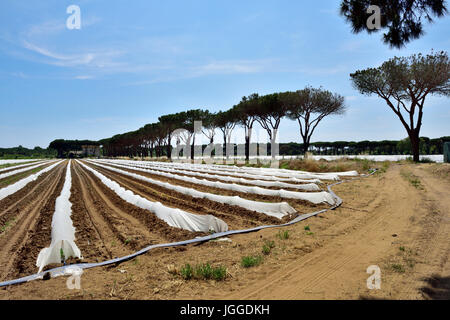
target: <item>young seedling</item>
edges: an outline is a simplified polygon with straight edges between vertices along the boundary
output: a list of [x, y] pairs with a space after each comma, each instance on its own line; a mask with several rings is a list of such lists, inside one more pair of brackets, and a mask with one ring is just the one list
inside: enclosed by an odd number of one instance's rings
[[183, 279], [188, 280], [192, 279], [193, 275], [193, 270], [190, 264], [186, 264], [185, 266], [181, 268], [180, 273], [183, 278]]
[[279, 231], [278, 235], [279, 239], [284, 240], [290, 239], [289, 238], [289, 231], [287, 230], [283, 231]]
[[65, 264], [65, 257], [64, 252], [62, 248], [60, 248], [60, 253], [61, 263]]
[[271, 250], [275, 247], [275, 242], [273, 241], [266, 240], [264, 245], [263, 246], [262, 250], [263, 254], [267, 255], [270, 254]]

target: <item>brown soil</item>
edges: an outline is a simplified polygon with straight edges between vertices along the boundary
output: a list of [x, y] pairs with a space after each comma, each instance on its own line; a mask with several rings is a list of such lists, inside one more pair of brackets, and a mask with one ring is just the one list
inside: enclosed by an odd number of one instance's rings
[[8, 278], [27, 275], [37, 271], [35, 264], [39, 251], [47, 245], [47, 240], [50, 239], [51, 225], [51, 219], [54, 208], [55, 201], [61, 192], [64, 181], [63, 175], [65, 171], [66, 163], [58, 166], [53, 170], [42, 175], [38, 180], [31, 183], [21, 190], [0, 202], [0, 217], [2, 225], [9, 225], [0, 236], [0, 277], [3, 281]]
[[[133, 260], [114, 266], [91, 269], [84, 272], [81, 282], [82, 290], [68, 290], [65, 277], [42, 281], [37, 281], [0, 289], [0, 298], [5, 299], [446, 299], [450, 299], [449, 283], [450, 275], [449, 255], [450, 251], [450, 200], [448, 193], [450, 181], [435, 175], [430, 169], [432, 165], [392, 164], [386, 173], [380, 173], [370, 177], [335, 186], [334, 191], [345, 201], [341, 207], [287, 228], [268, 229], [253, 233], [231, 236], [232, 242], [211, 242], [179, 248], [153, 250]], [[222, 265], [227, 267], [228, 275], [226, 281], [184, 280], [179, 275], [173, 272], [187, 263], [193, 264], [209, 262], [214, 266]], [[366, 271], [371, 264], [381, 267], [381, 290], [369, 290], [365, 284], [369, 275]], [[241, 267], [241, 257], [250, 255], [261, 255], [265, 258], [260, 265], [249, 269]], [[417, 188], [400, 174], [400, 170], [408, 170], [420, 180], [422, 188]], [[263, 255], [261, 251], [265, 240], [275, 241], [275, 246], [269, 255]], [[289, 239], [283, 240], [277, 236], [280, 230], [289, 232]]]
[[[53, 164], [54, 163], [45, 163], [47, 164], [43, 164], [39, 167], [16, 174], [13, 175], [2, 179], [0, 179], [0, 189], [8, 186], [33, 174], [35, 174], [49, 166]], [[2, 174], [7, 173], [11, 171], [17, 170], [18, 169], [13, 169], [5, 172], [0, 173]], [[22, 169], [26, 169], [24, 168], [19, 168]], [[33, 165], [35, 164], [31, 164], [29, 165]]]

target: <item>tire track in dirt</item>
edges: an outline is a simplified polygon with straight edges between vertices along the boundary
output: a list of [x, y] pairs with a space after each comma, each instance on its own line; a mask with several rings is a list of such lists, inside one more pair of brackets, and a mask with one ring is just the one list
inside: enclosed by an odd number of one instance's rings
[[46, 183], [44, 188], [37, 188], [39, 192], [20, 214], [17, 218], [16, 223], [0, 239], [0, 264], [1, 279], [3, 280], [9, 277], [16, 277], [31, 274], [36, 272], [36, 268], [35, 263], [40, 250], [46, 246], [51, 240], [51, 222], [54, 211], [56, 198], [60, 195], [64, 182], [64, 174], [67, 163], [66, 161], [55, 168], [48, 176], [50, 183]]
[[[338, 229], [337, 236], [330, 239], [326, 245], [288, 264], [265, 279], [252, 284], [235, 294], [225, 297], [227, 299], [270, 299], [277, 298], [290, 299], [309, 298], [313, 299], [333, 297], [332, 293], [339, 289], [344, 290], [339, 298], [344, 298], [344, 294], [357, 299], [360, 292], [365, 291], [365, 280], [368, 276], [364, 271], [369, 265], [378, 263], [388, 249], [391, 249], [392, 241], [389, 237], [392, 231], [397, 229], [395, 223], [405, 210], [408, 211], [414, 207], [414, 203], [408, 203], [409, 207], [405, 208], [403, 203], [396, 205], [394, 201], [386, 203], [386, 199], [395, 197], [395, 191], [399, 191], [399, 186], [387, 185], [377, 197], [385, 200], [379, 200], [368, 209], [369, 214], [364, 214], [363, 219], [357, 220], [346, 226], [344, 235]], [[402, 224], [407, 224], [407, 219], [403, 218]], [[396, 169], [391, 175], [399, 175]], [[400, 188], [407, 188], [403, 184]]]
[[96, 166], [95, 169], [112, 179], [131, 191], [152, 201], [158, 201], [170, 207], [178, 208], [196, 214], [210, 214], [225, 221], [229, 226], [230, 229], [239, 229], [255, 227], [259, 225], [276, 224], [280, 224], [287, 220], [291, 220], [293, 217], [286, 217], [282, 220], [260, 213], [236, 206], [233, 206], [212, 201], [207, 199], [194, 198], [159, 186]]
[[244, 199], [266, 202], [287, 202], [300, 213], [307, 213], [323, 209], [328, 208], [329, 204], [314, 204], [305, 200], [292, 199], [275, 196], [271, 196], [227, 190], [188, 182], [173, 178], [169, 178], [162, 176], [136, 170], [129, 168], [119, 168], [122, 170], [144, 176], [149, 178], [168, 183], [194, 189], [200, 191], [219, 195], [232, 196], [239, 196]]
[[450, 186], [443, 181], [432, 176], [426, 173], [422, 167], [414, 167], [412, 173], [419, 177], [424, 189], [418, 193], [421, 200], [422, 206], [426, 209], [426, 214], [422, 216], [418, 224], [422, 226], [422, 231], [419, 237], [414, 239], [409, 246], [413, 248], [420, 257], [420, 261], [415, 267], [416, 281], [410, 281], [404, 288], [403, 293], [406, 299], [416, 299], [420, 297], [430, 298], [423, 291], [423, 287], [417, 291], [417, 286], [426, 285], [422, 282], [433, 273], [442, 277], [446, 277], [450, 276], [450, 269], [447, 264], [450, 253], [450, 203], [447, 191]]

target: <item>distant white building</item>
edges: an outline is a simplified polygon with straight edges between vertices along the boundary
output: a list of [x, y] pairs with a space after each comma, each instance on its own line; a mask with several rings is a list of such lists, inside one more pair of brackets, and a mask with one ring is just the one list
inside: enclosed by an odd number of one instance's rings
[[92, 157], [92, 156], [99, 157], [100, 155], [100, 147], [97, 145], [82, 145], [82, 154], [83, 156]]

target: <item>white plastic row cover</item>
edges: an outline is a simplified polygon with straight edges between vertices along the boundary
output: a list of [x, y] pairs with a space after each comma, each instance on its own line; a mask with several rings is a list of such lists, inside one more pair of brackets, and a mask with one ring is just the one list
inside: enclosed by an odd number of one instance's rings
[[4, 178], [18, 174], [23, 172], [32, 170], [41, 166], [45, 165], [47, 163], [43, 163], [41, 162], [32, 166], [27, 167], [23, 167], [19, 169], [11, 171], [6, 173], [0, 174], [0, 179], [4, 179]]
[[29, 176], [15, 183], [4, 188], [0, 189], [0, 200], [1, 200], [13, 194], [23, 188], [29, 183], [36, 180], [39, 176], [51, 170], [61, 163], [63, 161], [60, 161], [43, 169], [37, 173]]
[[176, 185], [173, 185], [169, 183], [160, 181], [109, 166], [102, 165], [95, 160], [94, 164], [112, 171], [132, 177], [136, 179], [154, 184], [176, 192], [196, 198], [204, 198], [216, 202], [231, 205], [235, 205], [251, 211], [256, 211], [267, 215], [276, 217], [280, 219], [289, 214], [297, 212], [287, 202], [273, 203], [262, 202], [244, 199], [238, 196], [226, 196], [202, 192], [194, 189]]
[[[285, 177], [293, 177], [304, 178], [302, 177], [314, 178], [330, 180], [339, 180], [339, 176], [358, 176], [358, 173], [355, 171], [339, 172], [321, 173], [313, 173], [305, 171], [290, 170], [286, 169], [268, 168], [263, 168], [241, 167], [235, 166], [213, 165], [205, 165], [218, 170], [237, 172], [245, 172], [263, 174], [267, 174]], [[206, 166], [201, 164], [187, 164], [193, 166]]]
[[241, 167], [236, 166], [214, 165], [197, 164], [183, 163], [165, 163], [160, 164], [164, 166], [170, 165], [178, 167], [181, 166], [185, 167], [198, 168], [206, 167], [212, 169], [226, 172], [241, 173], [255, 174], [259, 175], [281, 177], [303, 179], [314, 179], [335, 180], [339, 180], [339, 175], [357, 175], [357, 171], [338, 173], [316, 173], [304, 172], [295, 170], [291, 170], [270, 168], [263, 168]]
[[71, 159], [66, 169], [66, 173], [64, 185], [60, 195], [56, 200], [55, 209], [52, 220], [52, 226], [51, 235], [52, 237], [50, 246], [42, 249], [38, 256], [36, 264], [39, 269], [39, 273], [48, 264], [64, 262], [68, 257], [82, 258], [80, 250], [75, 243], [75, 229], [71, 220], [72, 204], [70, 201], [72, 181], [71, 174]]
[[29, 163], [18, 165], [16, 165], [8, 167], [1, 169], [0, 168], [0, 172], [2, 172], [6, 171], [20, 168], [33, 165], [34, 164], [36, 164], [45, 162], [47, 161], [43, 161], [35, 162], [34, 161]]
[[[292, 184], [283, 182], [275, 181], [252, 180], [234, 177], [203, 173], [188, 171], [180, 169], [175, 169], [160, 167], [155, 167], [154, 170], [172, 173], [177, 174], [182, 174], [190, 176], [195, 176], [213, 179], [229, 182], [235, 182], [252, 185], [267, 187], [289, 188], [308, 191], [319, 191], [320, 189], [317, 185], [313, 183], [303, 184]], [[129, 163], [131, 164], [126, 164], [131, 167], [144, 168], [151, 168], [153, 167], [136, 164]], [[105, 161], [103, 163], [116, 164], [116, 162], [109, 161]]]
[[[146, 172], [156, 175], [158, 175], [191, 183], [201, 185], [212, 187], [220, 189], [229, 190], [243, 193], [247, 193], [279, 197], [291, 199], [304, 200], [317, 204], [325, 202], [331, 205], [334, 205], [335, 201], [333, 196], [326, 191], [318, 192], [301, 192], [282, 190], [284, 189], [278, 190], [266, 189], [258, 187], [254, 187], [239, 185], [232, 183], [230, 184], [217, 181], [211, 181], [204, 179], [199, 179], [192, 177], [174, 175], [174, 174], [156, 171], [151, 169], [135, 168], [139, 171]], [[115, 166], [131, 169], [123, 165], [117, 165]]]
[[258, 175], [255, 173], [249, 173], [241, 171], [227, 171], [211, 168], [206, 165], [196, 166], [192, 166], [189, 164], [182, 163], [184, 164], [167, 163], [161, 162], [162, 163], [157, 163], [149, 161], [139, 161], [117, 160], [108, 160], [110, 161], [117, 162], [125, 164], [134, 164], [138, 163], [140, 165], [151, 168], [172, 168], [170, 169], [178, 168], [195, 172], [200, 172], [218, 174], [232, 176], [237, 176], [243, 178], [264, 180], [273, 181], [287, 182], [298, 183], [321, 183], [320, 179], [300, 179], [292, 177], [280, 177], [273, 175]]
[[152, 202], [120, 186], [117, 182], [113, 181], [94, 169], [81, 162], [80, 163], [84, 168], [92, 173], [98, 178], [110, 189], [116, 193], [122, 199], [142, 209], [148, 210], [156, 215], [160, 219], [164, 221], [170, 226], [196, 232], [208, 232], [212, 230], [216, 232], [223, 232], [228, 230], [228, 225], [223, 221], [211, 215], [197, 215], [178, 209], [168, 207], [158, 202]]

